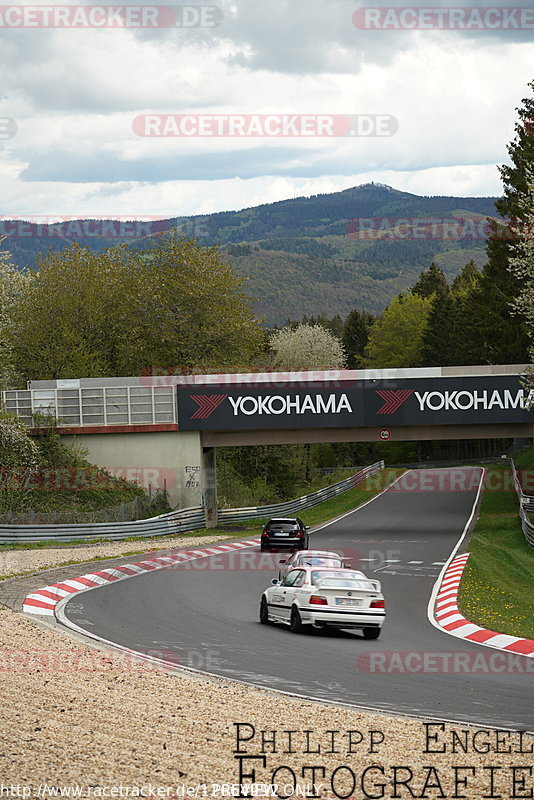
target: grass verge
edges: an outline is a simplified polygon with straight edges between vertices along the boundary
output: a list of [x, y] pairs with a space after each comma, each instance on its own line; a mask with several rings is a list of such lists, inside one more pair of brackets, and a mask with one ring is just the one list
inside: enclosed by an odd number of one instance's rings
[[[511, 479], [510, 469], [490, 465], [486, 474], [486, 487], [483, 495], [479, 517], [469, 544], [470, 557], [461, 582], [458, 601], [459, 608], [466, 618], [478, 625], [495, 631], [526, 638], [534, 639], [534, 605], [532, 589], [532, 577], [534, 566], [534, 549], [527, 544], [520, 525], [518, 500]], [[528, 466], [524, 457], [521, 466]], [[534, 452], [530, 456], [534, 461]]]

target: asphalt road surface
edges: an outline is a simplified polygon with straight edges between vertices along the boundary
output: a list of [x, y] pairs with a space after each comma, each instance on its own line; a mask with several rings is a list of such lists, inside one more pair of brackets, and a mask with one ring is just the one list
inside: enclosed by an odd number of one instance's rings
[[450, 470], [412, 471], [400, 489], [398, 483], [364, 507], [311, 534], [311, 548], [341, 551], [366, 573], [381, 580], [388, 613], [380, 639], [366, 642], [358, 631], [312, 631], [294, 635], [284, 626], [260, 625], [257, 617], [261, 593], [277, 575], [278, 554], [260, 554], [259, 548], [228, 553], [152, 572], [73, 596], [63, 608], [67, 619], [88, 633], [141, 652], [232, 679], [303, 695], [387, 711], [514, 729], [533, 730], [533, 686], [532, 659], [512, 655], [504, 669], [500, 651], [461, 641], [436, 629], [427, 619], [427, 606], [434, 583], [463, 530], [472, 510], [481, 470], [461, 468], [466, 481], [450, 486]]

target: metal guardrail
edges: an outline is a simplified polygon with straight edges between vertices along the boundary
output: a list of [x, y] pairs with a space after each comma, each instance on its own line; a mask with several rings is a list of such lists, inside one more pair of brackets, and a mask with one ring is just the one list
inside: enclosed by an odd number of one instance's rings
[[384, 468], [384, 462], [380, 461], [359, 471], [350, 477], [310, 494], [291, 500], [282, 503], [245, 508], [223, 509], [218, 509], [218, 522], [223, 523], [230, 523], [244, 521], [251, 519], [259, 519], [276, 515], [285, 515], [298, 512], [314, 506], [351, 488]]
[[529, 496], [524, 494], [514, 461], [510, 459], [511, 466], [513, 472], [515, 488], [518, 496], [520, 508], [520, 516], [522, 528], [524, 534], [527, 542], [530, 546], [534, 547], [534, 522], [530, 519], [529, 514], [534, 512], [534, 497]]
[[[161, 536], [204, 528], [206, 524], [205, 508], [200, 506], [178, 510], [149, 519], [126, 522], [108, 523], [49, 525], [0, 525], [0, 543], [11, 544], [30, 542], [92, 540], [98, 539], [115, 540], [126, 539], [130, 537], [146, 537]], [[236, 509], [223, 509], [218, 511], [218, 521], [228, 523], [277, 514], [296, 512], [313, 506], [351, 488], [371, 475], [383, 469], [385, 463], [381, 461], [363, 469], [346, 479], [309, 495], [282, 503], [265, 506]]]
[[162, 536], [187, 531], [200, 529], [205, 527], [205, 509], [201, 506], [182, 509], [144, 520], [136, 520], [132, 522], [53, 525], [26, 525], [22, 526], [8, 525], [0, 525], [0, 543], [11, 544], [30, 542], [92, 540], [104, 539], [109, 540], [115, 540], [126, 539], [130, 537], [147, 537]]

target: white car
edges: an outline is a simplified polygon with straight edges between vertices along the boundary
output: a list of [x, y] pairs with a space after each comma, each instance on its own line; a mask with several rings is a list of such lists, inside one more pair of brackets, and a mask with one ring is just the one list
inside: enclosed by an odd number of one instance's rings
[[365, 639], [378, 639], [385, 617], [385, 604], [379, 581], [365, 577], [361, 572], [348, 569], [332, 569], [302, 565], [290, 571], [281, 582], [275, 578], [262, 595], [260, 606], [260, 622], [264, 624], [275, 622], [289, 625], [292, 632], [301, 632], [305, 626], [361, 629]]
[[[344, 568], [350, 566], [347, 560], [340, 554], [332, 551], [308, 550], [295, 551], [288, 559], [279, 559], [280, 568], [278, 576], [280, 582], [293, 569], [299, 566], [309, 566], [335, 568]], [[364, 573], [359, 573], [361, 577]]]

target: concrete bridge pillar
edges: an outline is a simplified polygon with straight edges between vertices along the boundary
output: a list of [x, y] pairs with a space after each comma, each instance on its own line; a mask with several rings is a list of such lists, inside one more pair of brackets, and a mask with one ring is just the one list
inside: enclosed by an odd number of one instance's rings
[[214, 526], [217, 522], [216, 472], [215, 467], [215, 448], [202, 448], [201, 433], [196, 431], [153, 431], [137, 432], [89, 433], [75, 436], [62, 435], [66, 441], [75, 440], [88, 449], [88, 460], [100, 467], [108, 469], [113, 475], [134, 481], [146, 488], [159, 489], [166, 488], [171, 508], [184, 508], [206, 504], [207, 526]]

